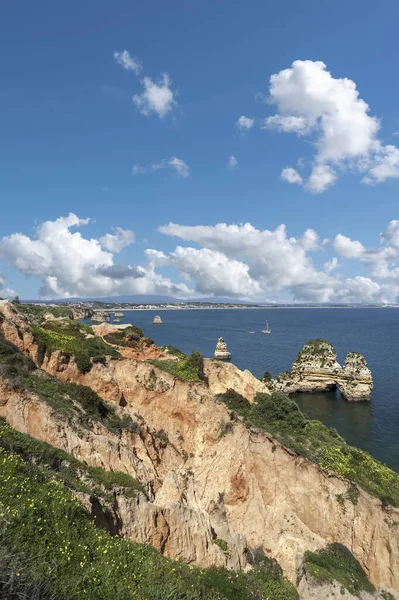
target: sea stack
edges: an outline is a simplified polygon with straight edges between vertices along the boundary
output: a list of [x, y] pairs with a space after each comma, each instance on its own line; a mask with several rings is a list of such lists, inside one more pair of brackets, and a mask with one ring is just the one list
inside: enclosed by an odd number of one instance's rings
[[160, 316], [158, 315], [156, 315], [153, 320], [153, 323], [156, 324], [162, 324], [162, 321]]
[[360, 353], [354, 352], [348, 353], [344, 368], [338, 363], [336, 351], [332, 345], [322, 340], [310, 340], [297, 355], [290, 372], [279, 374], [274, 382], [276, 390], [289, 394], [294, 394], [300, 392], [324, 392], [332, 390], [339, 386], [342, 395], [349, 401], [370, 400], [373, 386], [372, 376], [365, 359]]
[[219, 336], [216, 346], [214, 354], [214, 358], [220, 360], [227, 360], [231, 359], [231, 354], [227, 349], [227, 345], [223, 338]]

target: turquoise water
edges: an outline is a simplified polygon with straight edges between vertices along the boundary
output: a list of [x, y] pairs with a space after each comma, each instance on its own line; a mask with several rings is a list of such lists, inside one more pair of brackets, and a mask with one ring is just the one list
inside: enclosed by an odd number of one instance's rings
[[[297, 353], [309, 339], [322, 338], [333, 344], [338, 351], [338, 362], [343, 363], [347, 352], [355, 350], [364, 354], [373, 375], [374, 387], [371, 402], [349, 403], [343, 400], [337, 391], [324, 394], [300, 394], [294, 397], [303, 410], [312, 418], [319, 419], [328, 426], [333, 427], [350, 443], [366, 450], [399, 472], [399, 395], [397, 390], [399, 381], [399, 309], [236, 309], [137, 311], [125, 311], [120, 323], [131, 323], [138, 326], [159, 345], [172, 344], [188, 354], [195, 348], [205, 356], [212, 357], [218, 336], [224, 337], [232, 354], [232, 362], [242, 369], [249, 369], [259, 378], [267, 369], [274, 375], [289, 369]], [[267, 318], [272, 331], [270, 335], [261, 334]], [[160, 314], [163, 325], [154, 325], [152, 321], [155, 314]]]

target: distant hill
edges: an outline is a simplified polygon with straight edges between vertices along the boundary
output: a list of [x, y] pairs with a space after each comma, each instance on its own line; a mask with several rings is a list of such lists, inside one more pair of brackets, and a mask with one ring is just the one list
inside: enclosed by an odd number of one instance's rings
[[96, 301], [100, 302], [109, 303], [154, 304], [196, 302], [214, 303], [221, 304], [254, 304], [252, 302], [235, 298], [221, 297], [209, 297], [201, 298], [181, 299], [170, 296], [145, 294], [141, 295], [124, 295], [118, 296], [96, 297], [84, 298], [78, 297], [50, 300], [45, 301], [37, 300], [23, 300], [27, 302], [60, 303], [65, 302], [83, 302], [87, 301], [92, 302]]

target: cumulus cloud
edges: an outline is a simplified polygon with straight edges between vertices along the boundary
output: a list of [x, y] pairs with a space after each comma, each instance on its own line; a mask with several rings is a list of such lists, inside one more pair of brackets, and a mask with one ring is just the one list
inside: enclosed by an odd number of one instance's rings
[[287, 167], [282, 170], [281, 177], [281, 179], [291, 184], [303, 184], [303, 180], [302, 176], [293, 168]]
[[306, 184], [306, 188], [310, 191], [314, 193], [319, 193], [325, 191], [329, 187], [334, 184], [336, 179], [336, 175], [333, 169], [328, 165], [321, 164], [314, 166]]
[[183, 160], [177, 157], [172, 157], [169, 159], [164, 159], [158, 163], [154, 163], [148, 167], [144, 167], [139, 165], [134, 165], [132, 168], [132, 174], [135, 175], [145, 174], [151, 172], [157, 171], [161, 169], [170, 169], [175, 170], [176, 174], [183, 178], [187, 178], [190, 174], [190, 170], [188, 164]]
[[231, 155], [228, 160], [227, 167], [231, 170], [235, 169], [238, 165], [238, 162], [235, 156], [233, 155]]
[[[290, 236], [283, 224], [272, 230], [260, 230], [249, 223], [188, 226], [170, 223], [159, 228], [160, 233], [180, 239], [177, 247], [167, 253], [155, 248], [145, 249], [143, 265], [122, 264], [116, 259], [117, 253], [134, 240], [131, 230], [119, 228], [98, 238], [84, 237], [80, 230], [91, 222], [72, 214], [40, 224], [34, 236], [30, 237], [22, 233], [14, 233], [0, 239], [0, 257], [9, 261], [19, 273], [42, 280], [41, 293], [44, 297], [97, 296], [128, 294], [164, 294], [185, 297], [201, 294], [252, 298], [259, 301], [272, 300], [310, 302], [393, 302], [399, 295], [399, 221], [392, 220], [380, 235], [381, 244], [376, 247], [368, 247], [358, 240], [339, 234], [332, 240], [322, 240], [314, 229], [309, 228], [296, 237]], [[346, 260], [357, 269], [354, 277], [343, 277], [337, 267], [346, 266]], [[159, 270], [165, 268], [179, 276], [177, 280], [162, 275]], [[5, 290], [4, 278], [0, 277], [0, 289]]]
[[0, 256], [7, 260], [22, 274], [39, 278], [42, 282], [40, 293], [42, 297], [98, 296], [134, 293], [149, 293], [189, 295], [193, 292], [184, 284], [177, 284], [157, 273], [152, 265], [145, 267], [126, 267], [125, 271], [121, 270], [121, 266], [114, 263], [114, 253], [102, 248], [105, 239], [108, 246], [112, 245], [114, 249], [125, 245], [127, 237], [131, 237], [131, 232], [126, 235], [126, 230], [116, 229], [114, 234], [103, 236], [102, 241], [92, 238], [86, 238], [78, 231], [73, 230], [88, 224], [89, 219], [81, 219], [72, 213], [65, 217], [61, 217], [53, 221], [46, 221], [37, 228], [35, 236], [31, 238], [21, 233], [15, 233], [0, 239]]
[[175, 94], [171, 88], [171, 78], [167, 73], [163, 73], [160, 77], [157, 82], [148, 77], [144, 77], [142, 83], [145, 90], [140, 94], [133, 95], [133, 101], [140, 113], [146, 116], [153, 114], [155, 114], [162, 119], [172, 111], [177, 104], [175, 97]]
[[384, 146], [377, 137], [380, 126], [379, 120], [370, 114], [369, 106], [359, 95], [355, 82], [347, 78], [334, 78], [321, 61], [296, 60], [290, 67], [272, 75], [270, 81], [268, 103], [277, 106], [277, 114], [265, 118], [261, 127], [287, 133], [294, 133], [301, 137], [311, 136], [315, 148], [313, 170], [305, 186], [309, 191], [318, 193], [323, 191], [336, 182], [338, 169], [342, 172], [351, 170], [364, 173], [363, 182], [369, 184], [382, 182], [389, 178], [399, 178], [399, 149], [393, 145]]
[[133, 243], [135, 238], [133, 231], [124, 229], [120, 227], [114, 227], [114, 234], [107, 233], [106, 235], [99, 238], [99, 242], [104, 249], [111, 251], [109, 252], [117, 253], [121, 251], [126, 247]]
[[[179, 248], [180, 262], [175, 265], [192, 275], [182, 262], [184, 256], [191, 265], [197, 259], [202, 281], [213, 280], [213, 265], [220, 264], [220, 255], [224, 255], [230, 262], [225, 264], [225, 268], [235, 274], [237, 267], [236, 262], [249, 268], [245, 270], [246, 282], [246, 295], [261, 298], [274, 296], [278, 298], [314, 302], [381, 302], [394, 301], [399, 291], [399, 248], [388, 244], [397, 242], [398, 222], [392, 221], [381, 235], [385, 247], [377, 248], [367, 248], [360, 242], [339, 233], [333, 241], [325, 240], [321, 243], [317, 233], [310, 228], [297, 238], [288, 236], [285, 226], [281, 225], [274, 230], [258, 230], [250, 224], [230, 225], [222, 223], [212, 226], [184, 226], [172, 223], [159, 228], [162, 233], [201, 246], [200, 251], [196, 248]], [[318, 270], [312, 260], [310, 252], [325, 252], [333, 249], [341, 258], [356, 260], [366, 270], [366, 274], [344, 279], [336, 271], [340, 265], [336, 256], [325, 262], [323, 270]], [[254, 292], [254, 282], [260, 286], [261, 292]], [[230, 285], [227, 293], [235, 293]], [[200, 254], [205, 248], [209, 252]]]
[[134, 57], [131, 57], [130, 53], [126, 49], [121, 52], [114, 51], [114, 57], [117, 63], [119, 64], [126, 70], [134, 71], [138, 76], [142, 69], [142, 64], [140, 60]]
[[237, 128], [243, 131], [247, 131], [251, 129], [253, 127], [255, 120], [254, 118], [250, 118], [243, 115], [238, 118], [238, 119], [236, 123]]

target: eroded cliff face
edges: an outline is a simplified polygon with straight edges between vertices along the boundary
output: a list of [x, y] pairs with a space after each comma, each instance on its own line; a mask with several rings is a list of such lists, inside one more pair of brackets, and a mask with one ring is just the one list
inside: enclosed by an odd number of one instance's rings
[[207, 378], [210, 391], [215, 395], [223, 393], [230, 389], [232, 389], [246, 398], [252, 403], [257, 393], [270, 393], [270, 389], [258, 379], [248, 370], [242, 371], [233, 364], [209, 359], [204, 359], [204, 373]]
[[189, 486], [189, 476], [183, 466], [180, 454], [171, 444], [165, 444], [142, 425], [135, 434], [123, 430], [119, 435], [113, 434], [100, 424], [93, 422], [89, 430], [56, 411], [32, 393], [16, 389], [7, 380], [0, 378], [0, 415], [14, 428], [66, 452], [78, 460], [92, 466], [126, 473], [143, 483], [146, 494], [139, 492], [132, 498], [116, 492], [112, 506], [104, 506], [95, 498], [79, 493], [79, 498], [92, 514], [103, 521], [111, 533], [126, 536], [137, 542], [150, 544], [168, 557], [194, 563], [200, 566], [224, 566], [234, 569], [244, 568], [247, 562], [245, 552], [246, 544], [243, 536], [230, 536], [233, 541], [228, 557], [214, 542], [215, 535], [213, 531], [210, 517], [198, 506], [191, 507], [178, 495], [174, 502], [169, 498], [165, 504], [160, 497], [155, 501], [165, 478], [170, 477], [169, 471], [164, 471], [165, 464], [173, 463], [181, 466], [177, 470], [182, 481]]
[[371, 373], [367, 366], [365, 358], [359, 353], [351, 352], [347, 355], [344, 368], [337, 361], [336, 352], [332, 345], [319, 339], [307, 343], [294, 361], [291, 372], [287, 372], [280, 375], [274, 380], [275, 389], [290, 394], [301, 392], [322, 392], [334, 389], [339, 385], [341, 392], [348, 401], [370, 400], [373, 385]]
[[[144, 362], [132, 359], [114, 360], [108, 359], [105, 365], [96, 362], [89, 373], [81, 374], [74, 361], [56, 352], [44, 361], [42, 368], [64, 381], [80, 383], [91, 387], [103, 398], [118, 405], [123, 397], [124, 410], [134, 418], [137, 414], [141, 416], [152, 434], [163, 430], [168, 439], [165, 452], [150, 457], [158, 485], [154, 485], [152, 504], [161, 512], [169, 527], [169, 548], [159, 533], [164, 529], [159, 512], [151, 535], [133, 515], [131, 527], [167, 553], [177, 546], [176, 539], [185, 549], [184, 560], [193, 552], [192, 559], [200, 564], [218, 564], [227, 558], [213, 555], [214, 544], [208, 541], [216, 536], [226, 542], [235, 564], [245, 565], [245, 547], [261, 547], [278, 561], [291, 581], [296, 581], [297, 559], [307, 550], [315, 550], [330, 542], [340, 542], [352, 551], [376, 587], [384, 584], [391, 590], [399, 590], [399, 529], [394, 524], [399, 522], [399, 510], [390, 507], [383, 509], [379, 500], [372, 498], [361, 489], [356, 504], [338, 502], [337, 497], [346, 497], [349, 486], [348, 481], [323, 470], [301, 457], [295, 455], [261, 431], [248, 429], [239, 419], [232, 421], [226, 407], [215, 399], [214, 393], [202, 383], [186, 383]], [[29, 328], [12, 312], [0, 325], [7, 337], [35, 359], [37, 350], [33, 344]], [[39, 429], [31, 424], [40, 417], [27, 411], [20, 411], [22, 422], [17, 423], [11, 408], [5, 418], [14, 418], [14, 426], [37, 436]], [[57, 433], [43, 432], [43, 439], [57, 446]], [[136, 505], [127, 505], [124, 520], [135, 513]], [[189, 544], [185, 527], [192, 523]], [[107, 450], [102, 462], [111, 461]], [[148, 477], [155, 477], [148, 466]], [[91, 451], [86, 453], [86, 461], [90, 460]], [[133, 476], [141, 477], [137, 468]], [[99, 452], [97, 445], [93, 453]]]

